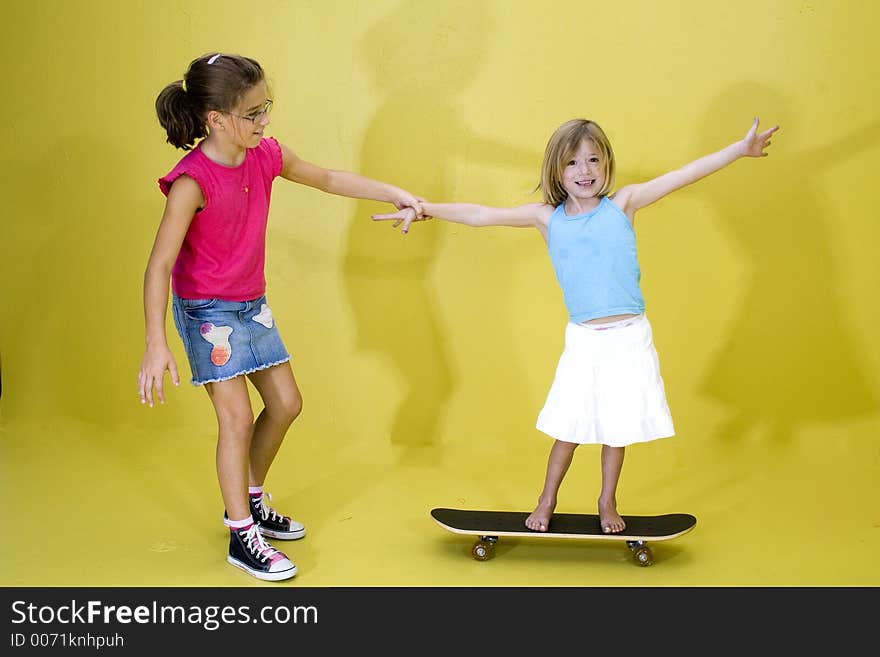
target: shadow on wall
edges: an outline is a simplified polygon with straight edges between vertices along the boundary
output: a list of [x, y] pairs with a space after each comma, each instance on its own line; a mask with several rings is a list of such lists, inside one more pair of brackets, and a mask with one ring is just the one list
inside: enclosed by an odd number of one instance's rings
[[[724, 176], [724, 184], [708, 186], [703, 190], [741, 253], [749, 260], [749, 280], [738, 312], [701, 385], [704, 392], [729, 408], [730, 418], [719, 430], [720, 438], [731, 441], [760, 426], [773, 441], [787, 441], [798, 426], [816, 422], [837, 421], [875, 412], [879, 406], [857, 356], [858, 350], [846, 326], [850, 319], [838, 296], [840, 286], [829, 228], [844, 221], [817, 191], [822, 187], [822, 174], [843, 159], [876, 142], [880, 132], [880, 123], [864, 126], [831, 143], [814, 143], [811, 149], [795, 152], [787, 147], [799, 136], [795, 113], [786, 107], [785, 99], [771, 89], [757, 83], [745, 82], [732, 86], [716, 100], [707, 113], [703, 139], [704, 150], [719, 142], [709, 134], [710, 126], [729, 124], [760, 111], [761, 130], [779, 122], [781, 146], [771, 147], [766, 169], [759, 172], [749, 167], [732, 167]], [[808, 142], [818, 142], [823, 132], [812, 130]]]
[[[481, 3], [459, 2], [426, 3], [407, 1], [366, 32], [360, 46], [377, 88], [385, 95], [367, 127], [357, 170], [368, 176], [392, 182], [430, 200], [448, 201], [452, 200], [452, 177], [457, 158], [466, 152], [468, 158], [508, 166], [527, 166], [535, 172], [540, 164], [534, 155], [478, 135], [461, 119], [462, 104], [455, 95], [474, 81], [489, 28], [488, 7]], [[389, 436], [391, 444], [407, 448], [436, 446], [439, 426], [454, 386], [444, 335], [430, 284], [430, 274], [442, 237], [435, 224], [416, 224], [407, 237], [390, 229], [390, 223], [376, 226], [369, 221], [370, 205], [358, 203], [349, 228], [344, 259], [344, 281], [356, 324], [356, 350], [386, 359], [403, 380], [404, 393], [397, 406]], [[431, 25], [431, 39], [427, 37], [413, 25]], [[416, 453], [400, 452], [403, 459]]]
[[[39, 430], [10, 432], [9, 438], [34, 443], [28, 448], [60, 462], [85, 460], [67, 456], [74, 450], [127, 475], [131, 490], [120, 495], [149, 495], [159, 488], [176, 491], [173, 500], [161, 495], [152, 500], [168, 514], [199, 514], [198, 497], [188, 497], [193, 484], [188, 477], [176, 478], [174, 468], [168, 468], [168, 453], [186, 463], [213, 451], [214, 429], [207, 423], [206, 440], [192, 440], [181, 446], [174, 443], [187, 426], [203, 424], [186, 398], [198, 398], [198, 413], [209, 413], [210, 404], [191, 388], [187, 360], [176, 358], [182, 386], [175, 388], [165, 374], [166, 405], [141, 406], [136, 391], [137, 372], [144, 352], [143, 275], [164, 202], [155, 182], [160, 173], [145, 179], [124, 150], [115, 148], [113, 143], [71, 134], [30, 162], [1, 163], [12, 188], [23, 200], [15, 203], [14, 249], [5, 250], [3, 276], [14, 280], [6, 300], [19, 318], [28, 318], [4, 328], [4, 411], [8, 418], [36, 423]], [[167, 338], [175, 354], [182, 353], [179, 339], [171, 326]], [[138, 203], [145, 190], [157, 201]]]
[[[126, 178], [137, 167], [110, 142], [98, 141], [83, 135], [70, 135], [55, 142], [55, 147], [29, 162], [3, 163], [2, 169], [8, 173], [13, 194], [19, 195], [12, 237], [16, 249], [10, 249], [3, 267], [12, 279], [7, 300], [19, 318], [28, 318], [5, 329], [5, 399], [8, 416], [42, 418], [66, 416], [110, 426], [141, 410], [136, 395], [136, 375], [143, 353], [143, 320], [142, 291], [143, 273], [162, 206], [140, 207]], [[163, 410], [175, 415], [184, 411], [179, 403]], [[184, 383], [189, 379], [186, 364], [178, 362]], [[149, 218], [149, 225], [135, 224]], [[166, 389], [174, 387], [166, 377]], [[151, 183], [138, 180], [137, 186]]]

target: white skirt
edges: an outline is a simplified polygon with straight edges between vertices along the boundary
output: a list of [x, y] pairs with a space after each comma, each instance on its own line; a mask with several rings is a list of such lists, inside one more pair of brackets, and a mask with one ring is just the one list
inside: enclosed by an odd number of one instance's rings
[[604, 324], [589, 325], [568, 323], [565, 333], [565, 346], [544, 406], [537, 419], [537, 429], [559, 440], [582, 444], [604, 444], [617, 447], [673, 436], [674, 429], [648, 319], [644, 315]]

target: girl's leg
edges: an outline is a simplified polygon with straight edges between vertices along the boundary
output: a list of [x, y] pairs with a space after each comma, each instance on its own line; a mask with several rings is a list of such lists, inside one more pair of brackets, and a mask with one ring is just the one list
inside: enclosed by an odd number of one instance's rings
[[602, 486], [598, 506], [602, 530], [606, 533], [619, 533], [625, 529], [626, 524], [617, 512], [616, 501], [616, 490], [624, 459], [625, 448], [603, 445], [601, 454]]
[[250, 446], [253, 422], [253, 414], [244, 376], [240, 376], [230, 380], [206, 384], [205, 387], [213, 404], [218, 422], [218, 439], [216, 455], [216, 466], [222, 497], [229, 519], [234, 520], [241, 520], [252, 516], [248, 501], [248, 454]]
[[302, 398], [289, 363], [286, 362], [248, 375], [263, 400], [264, 408], [257, 418], [253, 426], [253, 434], [250, 446], [250, 463], [249, 480], [251, 486], [262, 486], [270, 466], [275, 457], [289, 427], [302, 410]]
[[246, 380], [243, 375], [230, 380], [207, 384], [206, 388], [214, 406], [218, 420], [217, 471], [227, 517], [225, 521], [230, 527], [229, 553], [226, 559], [229, 563], [262, 580], [279, 580], [291, 578], [298, 572], [295, 564], [283, 554], [265, 542], [253, 515], [248, 493], [250, 451], [254, 422]]
[[556, 440], [552, 446], [548, 462], [544, 485], [535, 509], [524, 522], [528, 528], [535, 531], [547, 531], [549, 523], [557, 503], [557, 494], [563, 479], [571, 463], [574, 451], [579, 444], [564, 441]]

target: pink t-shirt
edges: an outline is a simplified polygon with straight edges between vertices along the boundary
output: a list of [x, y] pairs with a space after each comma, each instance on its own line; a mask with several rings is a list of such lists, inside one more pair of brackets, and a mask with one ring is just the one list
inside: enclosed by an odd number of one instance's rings
[[158, 180], [161, 191], [167, 196], [174, 181], [184, 174], [194, 179], [200, 187], [205, 199], [204, 208], [196, 213], [192, 220], [172, 271], [172, 289], [177, 296], [189, 299], [217, 298], [232, 301], [243, 301], [257, 298], [265, 294], [265, 238], [272, 183], [282, 170], [282, 156], [280, 147], [274, 138], [263, 138], [258, 146], [247, 150], [244, 161], [237, 167], [224, 166], [209, 159], [198, 146], [184, 156], [170, 172]]

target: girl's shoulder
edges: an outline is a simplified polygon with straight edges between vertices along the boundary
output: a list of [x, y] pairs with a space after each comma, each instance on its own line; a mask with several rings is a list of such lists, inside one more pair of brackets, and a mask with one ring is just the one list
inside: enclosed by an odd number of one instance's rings
[[556, 207], [542, 202], [525, 204], [512, 208], [508, 211], [514, 212], [519, 216], [526, 218], [540, 225], [547, 226]]
[[564, 215], [564, 208], [565, 202], [555, 205], [544, 203], [536, 204], [541, 206], [539, 211], [544, 219], [545, 223], [549, 223], [555, 215]]
[[626, 185], [610, 193], [606, 198], [616, 206], [621, 209], [625, 210], [636, 185], [630, 184], [631, 185]]
[[536, 212], [544, 224], [549, 223], [551, 217], [556, 211], [559, 206], [556, 206], [541, 202], [543, 203], [536, 203]]
[[629, 207], [629, 202], [631, 195], [633, 186], [629, 185], [621, 188], [606, 196], [606, 199], [611, 205], [615, 209], [627, 218], [632, 223], [633, 217]]

